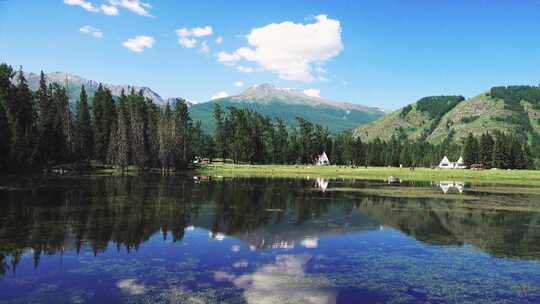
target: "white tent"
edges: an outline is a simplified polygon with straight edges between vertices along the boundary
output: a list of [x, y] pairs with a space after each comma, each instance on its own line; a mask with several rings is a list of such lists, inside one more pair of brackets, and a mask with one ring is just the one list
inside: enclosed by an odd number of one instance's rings
[[446, 155], [444, 157], [441, 161], [438, 167], [442, 169], [465, 169], [466, 167], [465, 165], [462, 157], [459, 158], [457, 162], [450, 162]]
[[459, 169], [463, 169], [467, 167], [465, 166], [463, 158], [460, 155], [460, 158], [458, 160], [455, 164], [455, 168]]
[[439, 165], [439, 168], [452, 168], [452, 164], [447, 157], [448, 156], [444, 156], [444, 157], [441, 161]]
[[316, 161], [316, 165], [330, 165], [329, 159], [328, 158], [325, 152], [321, 153], [323, 154], [317, 156]]

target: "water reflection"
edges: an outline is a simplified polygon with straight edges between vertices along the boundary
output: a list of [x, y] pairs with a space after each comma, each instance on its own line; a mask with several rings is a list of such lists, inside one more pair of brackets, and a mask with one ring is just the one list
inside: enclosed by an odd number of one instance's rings
[[[56, 179], [33, 181], [30, 190], [0, 191], [0, 275], [4, 276], [3, 283], [24, 284], [10, 278], [29, 278], [34, 273], [26, 268], [18, 275], [16, 266], [30, 260], [37, 272], [44, 266], [43, 277], [36, 276], [35, 286], [54, 280], [49, 277], [61, 264], [39, 266], [46, 257], [59, 257], [80, 276], [93, 273], [99, 277], [111, 276], [112, 284], [124, 297], [148, 297], [167, 302], [184, 301], [200, 297], [201, 285], [220, 301], [237, 299], [230, 294], [240, 294], [242, 301], [250, 303], [345, 303], [361, 294], [363, 299], [373, 294], [373, 302], [384, 301], [386, 292], [377, 289], [382, 285], [421, 302], [422, 296], [391, 284], [411, 284], [410, 288], [425, 288], [432, 296], [439, 291], [426, 279], [433, 275], [449, 282], [458, 282], [447, 292], [455, 292], [463, 279], [490, 277], [486, 282], [503, 282], [517, 288], [508, 291], [512, 300], [525, 291], [532, 300], [540, 293], [530, 284], [540, 282], [540, 213], [533, 208], [540, 195], [532, 190], [530, 194], [513, 194], [506, 190], [471, 187], [457, 200], [450, 195], [441, 195], [437, 188], [416, 186], [390, 187], [380, 183], [352, 181], [332, 181], [332, 190], [320, 191], [313, 189], [313, 180], [226, 179], [199, 183], [189, 179], [148, 176], [144, 177], [107, 177], [76, 179]], [[488, 204], [511, 201], [530, 202], [532, 209], [493, 211]], [[410, 196], [384, 196], [386, 190], [405, 192]], [[8, 290], [15, 297], [16, 285], [3, 285], [0, 292]], [[430, 274], [418, 274], [426, 261], [430, 262]], [[474, 273], [464, 274], [467, 270], [461, 266], [475, 264]], [[522, 260], [491, 260], [493, 257], [516, 258]], [[328, 181], [317, 181], [317, 185], [328, 185]], [[359, 190], [373, 189], [376, 195]], [[424, 198], [430, 190], [435, 197]], [[458, 189], [459, 183], [451, 182], [451, 186]], [[220, 288], [219, 294], [213, 289], [215, 284]], [[494, 265], [492, 271], [485, 265]], [[482, 255], [471, 254], [480, 250]], [[82, 264], [74, 268], [75, 261]]]
[[321, 190], [321, 191], [325, 192], [328, 187], [329, 183], [329, 180], [320, 178], [317, 178], [316, 181], [316, 188]]
[[[471, 243], [493, 255], [540, 259], [540, 213], [524, 212], [496, 212], [480, 209], [461, 208], [443, 200], [415, 198], [396, 198], [334, 192], [303, 192], [309, 181], [295, 180], [274, 181], [260, 188], [260, 180], [234, 179], [228, 181], [197, 184], [190, 181], [160, 177], [130, 177], [125, 178], [105, 178], [78, 180], [52, 180], [39, 190], [0, 192], [1, 209], [0, 218], [0, 273], [5, 273], [10, 267], [13, 271], [25, 252], [30, 252], [37, 267], [42, 254], [51, 255], [70, 250], [79, 251], [83, 244], [91, 247], [95, 255], [105, 251], [110, 242], [129, 251], [135, 249], [159, 231], [165, 235], [170, 233], [173, 241], [181, 241], [185, 233], [196, 226], [208, 229], [211, 238], [221, 242], [228, 236], [237, 237], [254, 249], [291, 248], [297, 247], [316, 248], [320, 237], [377, 229], [382, 225], [394, 227], [424, 242], [433, 244], [456, 245]], [[440, 187], [446, 192], [453, 187], [462, 192], [463, 182], [440, 182]], [[317, 184], [327, 185], [328, 181], [317, 180]]]
[[320, 276], [308, 275], [305, 271], [306, 265], [312, 257], [307, 254], [301, 254], [299, 255], [280, 255], [276, 257], [275, 262], [268, 264], [258, 268], [252, 273], [239, 276], [227, 275], [226, 279], [232, 282], [235, 286], [244, 290], [244, 296], [247, 302], [255, 304], [264, 303], [297, 303], [320, 304], [328, 304], [336, 302], [336, 292], [332, 289], [333, 285], [327, 278]]
[[444, 193], [446, 194], [453, 189], [456, 189], [459, 194], [462, 194], [465, 186], [465, 183], [460, 181], [442, 181], [438, 183], [438, 185], [443, 192]]

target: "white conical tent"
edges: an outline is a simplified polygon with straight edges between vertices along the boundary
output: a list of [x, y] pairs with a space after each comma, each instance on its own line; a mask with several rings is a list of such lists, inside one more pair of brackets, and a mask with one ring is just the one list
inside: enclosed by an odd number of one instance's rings
[[322, 154], [317, 157], [316, 165], [330, 165], [329, 159], [328, 158], [325, 152], [322, 153]]
[[444, 157], [441, 161], [439, 165], [439, 167], [444, 168], [450, 167], [451, 164], [448, 158], [446, 157], [448, 156], [444, 156]]
[[463, 165], [464, 163], [464, 161], [462, 157], [460, 157], [457, 162], [458, 165]]

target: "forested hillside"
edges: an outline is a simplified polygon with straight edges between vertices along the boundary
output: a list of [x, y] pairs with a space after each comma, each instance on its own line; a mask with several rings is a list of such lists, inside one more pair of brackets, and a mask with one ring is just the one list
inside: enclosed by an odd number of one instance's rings
[[470, 133], [477, 137], [486, 132], [492, 133], [499, 132], [512, 134], [534, 145], [539, 144], [540, 126], [539, 122], [540, 108], [540, 88], [532, 86], [510, 86], [508, 87], [494, 87], [488, 92], [466, 100], [462, 97], [450, 96], [426, 97], [378, 120], [356, 129], [355, 134], [365, 141], [369, 141], [376, 138], [389, 139], [393, 136], [414, 140], [425, 140], [431, 143], [440, 143], [446, 140], [461, 142]]

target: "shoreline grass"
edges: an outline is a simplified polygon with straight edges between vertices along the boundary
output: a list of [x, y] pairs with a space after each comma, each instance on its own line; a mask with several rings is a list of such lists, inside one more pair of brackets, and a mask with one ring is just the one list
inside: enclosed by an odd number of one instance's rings
[[498, 184], [540, 186], [540, 171], [526, 170], [483, 170], [479, 171], [465, 170], [453, 170], [422, 168], [415, 169], [390, 167], [362, 167], [354, 168], [342, 166], [287, 165], [255, 165], [224, 163], [214, 163], [198, 166], [194, 172], [199, 175], [230, 177], [260, 177], [293, 178], [319, 178], [338, 179], [381, 180], [386, 181], [389, 176], [394, 176], [404, 181], [459, 181], [482, 184]]

